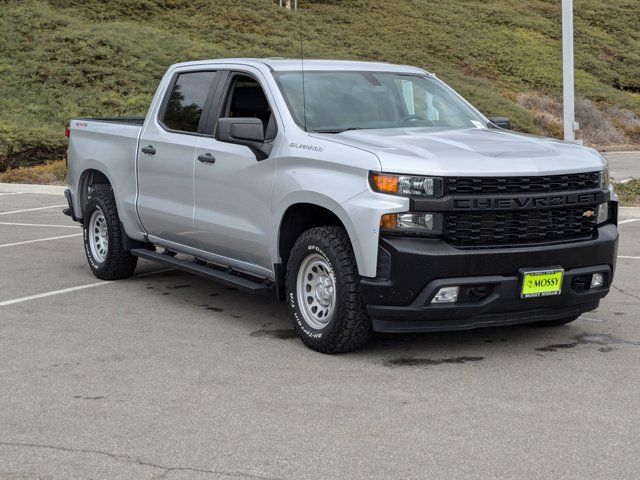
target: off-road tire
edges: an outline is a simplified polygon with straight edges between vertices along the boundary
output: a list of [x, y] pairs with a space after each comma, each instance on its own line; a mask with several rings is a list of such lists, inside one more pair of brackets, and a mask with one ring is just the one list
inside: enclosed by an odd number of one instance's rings
[[[123, 232], [121, 226], [112, 189], [105, 189], [98, 191], [94, 191], [88, 201], [83, 213], [83, 235], [85, 252], [90, 267], [93, 273], [97, 278], [105, 280], [112, 280], [128, 278], [132, 275], [136, 267], [137, 257], [124, 250], [123, 243]], [[92, 256], [89, 238], [89, 225], [91, 216], [96, 209], [102, 210], [107, 226], [108, 247], [106, 257], [101, 263]]]
[[[313, 228], [305, 231], [297, 240], [290, 254], [287, 267], [286, 285], [287, 301], [290, 310], [293, 327], [303, 343], [312, 349], [322, 353], [340, 353], [354, 350], [366, 344], [372, 334], [372, 323], [361, 295], [360, 279], [352, 247], [346, 231], [339, 226]], [[314, 328], [306, 322], [298, 304], [297, 289], [297, 281], [299, 269], [306, 257], [313, 254], [319, 254], [330, 266], [334, 273], [335, 303], [333, 313], [327, 325], [318, 330]]]

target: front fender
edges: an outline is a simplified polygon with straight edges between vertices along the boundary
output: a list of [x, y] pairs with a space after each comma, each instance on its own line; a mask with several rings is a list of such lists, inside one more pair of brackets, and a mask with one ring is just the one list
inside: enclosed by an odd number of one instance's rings
[[342, 221], [350, 236], [360, 275], [364, 277], [376, 277], [380, 226], [380, 219], [383, 214], [401, 212], [409, 210], [409, 199], [376, 193], [369, 189], [342, 203], [335, 212]]
[[[320, 206], [334, 213], [344, 226], [351, 242], [358, 269], [360, 275], [366, 277], [376, 277], [380, 216], [386, 213], [400, 212], [408, 210], [409, 204], [409, 199], [380, 194], [366, 190], [346, 201], [341, 204], [329, 197], [316, 192], [308, 191], [300, 191], [292, 192], [274, 213], [275, 218], [282, 219], [287, 209], [296, 204], [304, 203]], [[278, 252], [280, 224], [274, 229], [271, 243], [274, 247], [273, 257], [277, 262], [281, 262]]]

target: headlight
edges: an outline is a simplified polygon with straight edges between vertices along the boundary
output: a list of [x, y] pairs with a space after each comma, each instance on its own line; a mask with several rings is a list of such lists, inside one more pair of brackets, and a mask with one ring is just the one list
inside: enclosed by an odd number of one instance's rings
[[599, 225], [604, 223], [609, 220], [610, 214], [609, 203], [603, 203], [598, 206], [596, 223]]
[[414, 212], [398, 213], [386, 214], [381, 217], [380, 225], [382, 233], [400, 235], [434, 236], [441, 235], [443, 231], [443, 218], [442, 214], [436, 213]]
[[600, 188], [609, 188], [610, 183], [609, 174], [609, 170], [607, 166], [600, 174]]
[[414, 176], [379, 173], [372, 172], [370, 176], [371, 185], [374, 190], [378, 192], [412, 197], [441, 197], [443, 194], [443, 179], [438, 177]]

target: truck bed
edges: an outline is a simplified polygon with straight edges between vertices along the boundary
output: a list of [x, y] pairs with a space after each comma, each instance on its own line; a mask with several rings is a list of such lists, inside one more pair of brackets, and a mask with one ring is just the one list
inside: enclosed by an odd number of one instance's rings
[[106, 123], [114, 123], [118, 124], [140, 126], [144, 125], [145, 117], [96, 117], [94, 118], [78, 118], [77, 121], [88, 121]]
[[[68, 153], [68, 172], [67, 177], [75, 192], [81, 191], [79, 183], [85, 170], [94, 169], [104, 174], [109, 180], [114, 192], [120, 217], [128, 225], [139, 225], [135, 211], [136, 187], [136, 161], [139, 137], [144, 123], [144, 117], [119, 117], [115, 118], [79, 118], [71, 120]], [[82, 214], [80, 202], [74, 204], [76, 217], [81, 218]]]

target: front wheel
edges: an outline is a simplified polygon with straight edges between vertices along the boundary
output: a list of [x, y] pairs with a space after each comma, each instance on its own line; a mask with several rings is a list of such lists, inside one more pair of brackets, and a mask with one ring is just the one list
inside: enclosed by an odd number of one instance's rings
[[93, 193], [88, 201], [83, 214], [83, 233], [85, 252], [90, 267], [95, 276], [100, 279], [111, 280], [126, 278], [132, 275], [136, 267], [137, 258], [123, 249], [123, 233], [118, 215], [114, 196], [112, 190], [102, 190]]
[[352, 248], [346, 231], [339, 227], [320, 227], [307, 230], [298, 238], [291, 252], [288, 263], [286, 285], [288, 302], [294, 328], [303, 342], [312, 349], [324, 353], [338, 353], [354, 350], [364, 345], [369, 339], [372, 333], [372, 325], [360, 292], [360, 279]]

